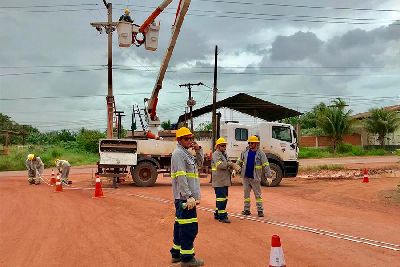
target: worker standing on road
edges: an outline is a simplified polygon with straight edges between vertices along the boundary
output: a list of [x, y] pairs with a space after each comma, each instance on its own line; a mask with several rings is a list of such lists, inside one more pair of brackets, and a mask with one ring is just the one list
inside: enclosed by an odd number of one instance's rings
[[127, 7], [124, 11], [124, 13], [119, 19], [119, 21], [123, 21], [133, 23], [133, 21], [131, 17], [130, 16], [130, 12], [128, 8]]
[[[198, 168], [202, 166], [204, 157], [202, 148], [194, 141], [193, 135], [188, 128], [182, 127], [176, 131], [176, 137], [178, 142], [177, 146], [172, 155], [171, 162], [171, 171], [172, 185], [176, 214], [173, 236], [173, 246], [170, 251], [172, 256], [172, 262], [175, 263], [181, 261], [181, 266], [203, 266], [205, 262], [194, 257], [194, 248], [193, 244], [198, 232], [198, 222], [196, 210], [196, 205], [200, 200], [200, 186]], [[195, 151], [196, 155], [194, 156], [187, 150], [191, 148]]]
[[271, 177], [271, 172], [268, 160], [265, 154], [259, 147], [260, 142], [258, 136], [250, 136], [248, 139], [249, 146], [241, 154], [240, 158], [238, 158], [237, 162], [242, 168], [241, 173], [243, 182], [244, 196], [244, 209], [242, 212], [243, 215], [251, 215], [250, 210], [250, 192], [252, 188], [254, 193], [256, 200], [256, 205], [258, 213], [258, 217], [264, 217], [263, 206], [263, 201], [261, 191], [261, 179], [264, 174], [267, 177]]
[[221, 136], [216, 142], [215, 148], [216, 148], [212, 155], [212, 159], [211, 163], [212, 169], [212, 185], [214, 189], [216, 197], [216, 209], [214, 214], [214, 218], [219, 221], [224, 223], [228, 223], [232, 222], [228, 219], [226, 208], [228, 200], [228, 187], [231, 186], [231, 175], [235, 164], [229, 161], [226, 152], [226, 148], [227, 144], [226, 140]]
[[28, 170], [28, 180], [30, 184], [34, 184], [38, 185], [40, 184], [40, 180], [44, 169], [44, 165], [40, 157], [37, 156], [33, 154], [28, 154], [27, 159], [25, 162], [25, 164]]
[[59, 173], [61, 173], [61, 181], [66, 184], [68, 184], [69, 181], [68, 180], [70, 169], [70, 164], [67, 160], [63, 160], [57, 159], [55, 161], [55, 165], [58, 170]]

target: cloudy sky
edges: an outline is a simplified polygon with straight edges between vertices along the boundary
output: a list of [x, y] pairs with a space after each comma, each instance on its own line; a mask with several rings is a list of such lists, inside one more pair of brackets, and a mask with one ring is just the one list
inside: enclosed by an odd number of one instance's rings
[[[309, 110], [321, 101], [328, 102], [336, 97], [343, 97], [355, 113], [367, 111], [369, 108], [400, 104], [400, 1], [396, 0], [226, 0], [193, 0], [185, 20], [159, 97], [158, 112], [161, 120], [176, 121], [178, 116], [183, 113], [187, 98], [187, 91], [178, 84], [203, 82], [207, 86], [195, 87], [193, 95], [199, 107], [211, 103], [212, 97], [214, 51], [215, 45], [219, 45], [218, 96], [219, 101], [241, 91], [269, 101], [304, 112]], [[6, 114], [19, 124], [30, 124], [44, 131], [66, 128], [76, 130], [82, 127], [101, 129], [106, 129], [107, 59], [107, 37], [104, 33], [100, 35], [89, 23], [97, 21], [106, 21], [106, 10], [101, 0], [0, 0], [0, 22], [3, 28], [0, 32], [0, 112]], [[176, 8], [179, 1], [175, 0], [159, 18], [161, 22], [159, 46], [156, 52], [147, 51], [142, 47], [119, 48], [116, 33], [113, 37], [114, 91], [117, 109], [125, 112], [124, 127], [129, 129], [132, 104], [143, 106], [143, 98], [150, 96], [157, 74], [159, 66], [167, 45]], [[131, 14], [137, 24], [141, 24], [160, 1], [152, 0], [114, 0], [113, 5], [113, 20], [117, 20], [127, 5], [131, 10]], [[254, 122], [252, 118], [239, 116], [225, 109], [222, 113], [226, 119], [240, 119], [246, 123]], [[196, 121], [210, 121], [210, 114]]]

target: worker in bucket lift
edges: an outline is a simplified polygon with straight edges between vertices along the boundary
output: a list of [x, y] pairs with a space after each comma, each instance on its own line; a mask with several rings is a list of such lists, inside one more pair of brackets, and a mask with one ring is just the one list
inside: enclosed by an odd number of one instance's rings
[[[195, 253], [193, 244], [198, 232], [198, 222], [196, 210], [196, 204], [200, 204], [200, 186], [198, 168], [202, 166], [204, 157], [203, 150], [194, 140], [193, 135], [188, 128], [182, 127], [176, 131], [176, 137], [178, 142], [177, 146], [172, 155], [171, 162], [171, 171], [172, 185], [176, 214], [173, 233], [173, 246], [170, 251], [172, 258], [172, 263], [181, 262], [181, 266], [203, 266], [205, 262], [194, 257]], [[189, 151], [190, 147], [194, 150], [196, 155], [194, 157]]]
[[61, 174], [61, 180], [64, 184], [68, 184], [69, 183], [68, 179], [70, 170], [70, 164], [67, 160], [63, 160], [57, 159], [55, 161], [55, 165], [58, 170], [58, 174]]
[[40, 184], [40, 180], [44, 169], [44, 165], [40, 157], [39, 157], [34, 154], [29, 154], [26, 159], [25, 164], [28, 170], [28, 180], [30, 184], [34, 184], [38, 185]]
[[124, 11], [124, 13], [119, 19], [119, 21], [123, 21], [133, 23], [133, 21], [131, 17], [130, 16], [130, 12], [128, 8], [127, 7]]
[[244, 197], [244, 210], [242, 211], [242, 215], [251, 215], [250, 210], [250, 192], [252, 188], [255, 195], [258, 217], [264, 217], [263, 206], [263, 201], [261, 193], [261, 178], [264, 174], [268, 178], [272, 176], [268, 160], [265, 154], [259, 147], [260, 142], [258, 136], [250, 136], [248, 139], [248, 146], [245, 151], [242, 152], [240, 157], [238, 158], [237, 162], [242, 168], [241, 173], [243, 181]]
[[232, 222], [228, 219], [226, 208], [228, 200], [228, 189], [231, 184], [231, 177], [233, 170], [237, 170], [239, 167], [238, 165], [228, 160], [228, 157], [226, 153], [226, 148], [227, 144], [226, 140], [221, 136], [216, 142], [215, 148], [216, 148], [212, 155], [212, 159], [211, 163], [212, 169], [212, 185], [214, 189], [216, 197], [216, 209], [213, 217], [223, 223], [228, 223]]

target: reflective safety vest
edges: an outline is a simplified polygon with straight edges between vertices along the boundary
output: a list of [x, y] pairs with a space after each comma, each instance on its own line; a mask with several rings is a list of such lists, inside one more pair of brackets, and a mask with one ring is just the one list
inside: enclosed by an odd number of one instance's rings
[[171, 160], [171, 172], [172, 184], [174, 199], [180, 199], [185, 200], [193, 196], [196, 200], [200, 199], [200, 184], [199, 177], [198, 168], [202, 166], [204, 160], [204, 156], [202, 148], [196, 152], [196, 156], [194, 156], [186, 149], [182, 146], [178, 144], [172, 155]]
[[232, 170], [228, 167], [230, 166], [230, 162], [228, 160], [228, 156], [224, 153], [217, 149], [212, 155], [211, 168], [212, 166], [212, 186], [215, 187], [220, 187], [231, 186], [231, 172]]
[[[261, 178], [264, 174], [264, 176], [269, 176], [271, 175], [271, 171], [270, 169], [268, 160], [265, 154], [262, 150], [258, 149], [257, 148], [255, 159], [254, 167], [253, 171], [254, 179], [261, 182]], [[246, 150], [242, 152], [240, 157], [238, 158], [236, 163], [241, 166], [242, 166], [241, 173], [242, 178], [246, 177], [245, 176], [246, 170], [246, 166], [248, 155], [249, 148], [246, 148]]]

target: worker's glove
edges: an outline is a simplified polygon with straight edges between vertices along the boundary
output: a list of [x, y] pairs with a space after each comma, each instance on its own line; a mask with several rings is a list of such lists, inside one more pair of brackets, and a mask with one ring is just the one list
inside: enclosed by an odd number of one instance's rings
[[270, 178], [272, 178], [272, 173], [270, 168], [268, 166], [265, 170], [265, 177]]
[[186, 206], [188, 210], [193, 209], [196, 205], [196, 200], [192, 197], [191, 197], [187, 199]]

